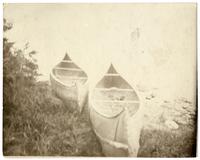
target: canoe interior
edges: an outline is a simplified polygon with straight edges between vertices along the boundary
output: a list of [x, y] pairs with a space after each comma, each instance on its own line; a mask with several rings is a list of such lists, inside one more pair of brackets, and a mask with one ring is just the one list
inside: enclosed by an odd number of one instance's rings
[[94, 106], [95, 110], [102, 115], [110, 118], [119, 115], [124, 109], [128, 109], [130, 115], [132, 115], [138, 111], [139, 107], [139, 98], [135, 91], [134, 90], [121, 76], [115, 76], [105, 76], [104, 77], [97, 85], [93, 92], [92, 99]]
[[128, 90], [124, 89], [125, 90], [116, 88], [112, 87], [114, 88], [106, 89], [97, 89], [99, 88], [94, 89], [93, 99], [98, 100], [108, 100], [115, 101], [113, 100], [118, 101], [130, 101], [134, 100], [137, 101], [139, 100], [137, 95], [135, 91], [132, 89]]
[[126, 108], [128, 109], [130, 115], [133, 115], [138, 109], [140, 105], [138, 104], [140, 103], [128, 103], [112, 102], [96, 101], [94, 102], [95, 108], [99, 114], [100, 114], [109, 118], [111, 118], [117, 116]]
[[110, 76], [106, 75], [108, 76], [104, 76], [102, 80], [96, 85], [96, 88], [110, 88], [115, 87], [121, 89], [132, 89], [132, 88], [120, 75]]
[[80, 84], [84, 84], [87, 80], [87, 76], [85, 72], [82, 70], [75, 64], [71, 61], [72, 62], [61, 62], [57, 65], [56, 66], [53, 70], [53, 73], [59, 80], [67, 85], [73, 86], [74, 85], [78, 83]]
[[[107, 72], [107, 73], [97, 84], [93, 91], [93, 94], [91, 95], [92, 107], [90, 107], [90, 116], [95, 132], [99, 138], [103, 149], [104, 154], [107, 156], [128, 156], [128, 150], [127, 116], [127, 112], [124, 111], [128, 109], [128, 115], [133, 116], [139, 109], [140, 105], [140, 101], [138, 96], [136, 92], [128, 83], [128, 82], [119, 75], [115, 69], [112, 64]], [[127, 149], [124, 149], [124, 147], [117, 147], [113, 144], [108, 144], [105, 140], [119, 143], [123, 145], [127, 146]]]

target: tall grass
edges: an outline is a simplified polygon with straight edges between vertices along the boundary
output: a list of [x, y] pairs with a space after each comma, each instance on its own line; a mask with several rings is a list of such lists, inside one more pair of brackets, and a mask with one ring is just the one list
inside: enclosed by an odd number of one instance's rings
[[46, 156], [54, 155], [63, 156], [102, 156], [101, 148], [91, 128], [89, 117], [85, 113], [85, 109], [82, 115], [76, 111], [69, 111], [67, 106], [64, 105], [60, 100], [53, 96], [50, 88], [48, 84], [44, 83], [37, 83], [37, 85], [31, 88], [30, 87], [31, 93], [27, 93], [26, 97], [23, 97], [23, 105], [16, 110], [10, 114], [4, 109], [4, 120], [3, 137], [4, 141], [3, 146], [4, 155], [15, 156], [21, 155], [26, 156], [30, 155], [39, 156], [45, 155]]
[[187, 126], [189, 125], [181, 125], [178, 130], [171, 130], [173, 131], [168, 130], [158, 129], [154, 129], [144, 128], [141, 133], [141, 136], [140, 141], [141, 147], [138, 154], [139, 157], [195, 157], [196, 155], [196, 132], [193, 125], [193, 127], [191, 127]]

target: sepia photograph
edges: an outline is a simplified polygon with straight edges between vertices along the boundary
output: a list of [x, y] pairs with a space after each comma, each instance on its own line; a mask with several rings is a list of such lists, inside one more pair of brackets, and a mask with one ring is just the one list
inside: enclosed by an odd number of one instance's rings
[[160, 158], [169, 157], [197, 157], [197, 102], [198, 98], [197, 87], [197, 3], [191, 3], [3, 3], [3, 10], [3, 95], [3, 110], [2, 151], [4, 156], [23, 156], [96, 157], [156, 157]]

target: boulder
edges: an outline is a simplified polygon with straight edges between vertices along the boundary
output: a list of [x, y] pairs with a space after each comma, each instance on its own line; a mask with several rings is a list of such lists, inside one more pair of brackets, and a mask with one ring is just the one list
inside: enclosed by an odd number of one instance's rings
[[166, 120], [165, 123], [166, 126], [171, 129], [178, 129], [179, 127], [177, 123], [172, 120]]

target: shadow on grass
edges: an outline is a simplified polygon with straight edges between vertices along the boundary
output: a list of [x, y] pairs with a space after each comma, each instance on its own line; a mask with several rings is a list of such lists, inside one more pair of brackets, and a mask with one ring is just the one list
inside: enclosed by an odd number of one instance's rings
[[50, 86], [48, 84], [42, 83], [35, 86], [27, 96], [23, 98], [24, 102], [14, 110], [8, 112], [5, 107], [3, 111], [3, 154], [6, 156], [97, 156], [103, 156], [101, 151], [101, 147], [97, 139], [92, 130], [88, 115], [86, 112], [88, 107], [87, 103], [84, 108], [82, 115], [76, 111], [69, 110], [69, 107], [64, 104], [61, 100], [57, 98], [52, 94]]
[[168, 131], [170, 130], [147, 129], [143, 129], [141, 133], [140, 142], [141, 146], [138, 155], [138, 157], [195, 157], [196, 155], [196, 132], [194, 128], [195, 127], [190, 127], [187, 125], [182, 125], [181, 127], [180, 125], [178, 130], [174, 130]]
[[[52, 93], [49, 85], [43, 83], [31, 89], [31, 92], [24, 97], [23, 98], [23, 104], [13, 109], [11, 104], [9, 112], [7, 111], [5, 105], [3, 112], [3, 152], [5, 156], [82, 156], [99, 157], [103, 156], [101, 146], [92, 129], [88, 112], [88, 103], [84, 106], [84, 110], [80, 113], [77, 111], [72, 111], [59, 99], [55, 97]], [[178, 130], [171, 131], [147, 128], [142, 130], [140, 138], [140, 147], [138, 155], [140, 157], [191, 157], [195, 156], [196, 150], [196, 135], [195, 126], [180, 125]]]

